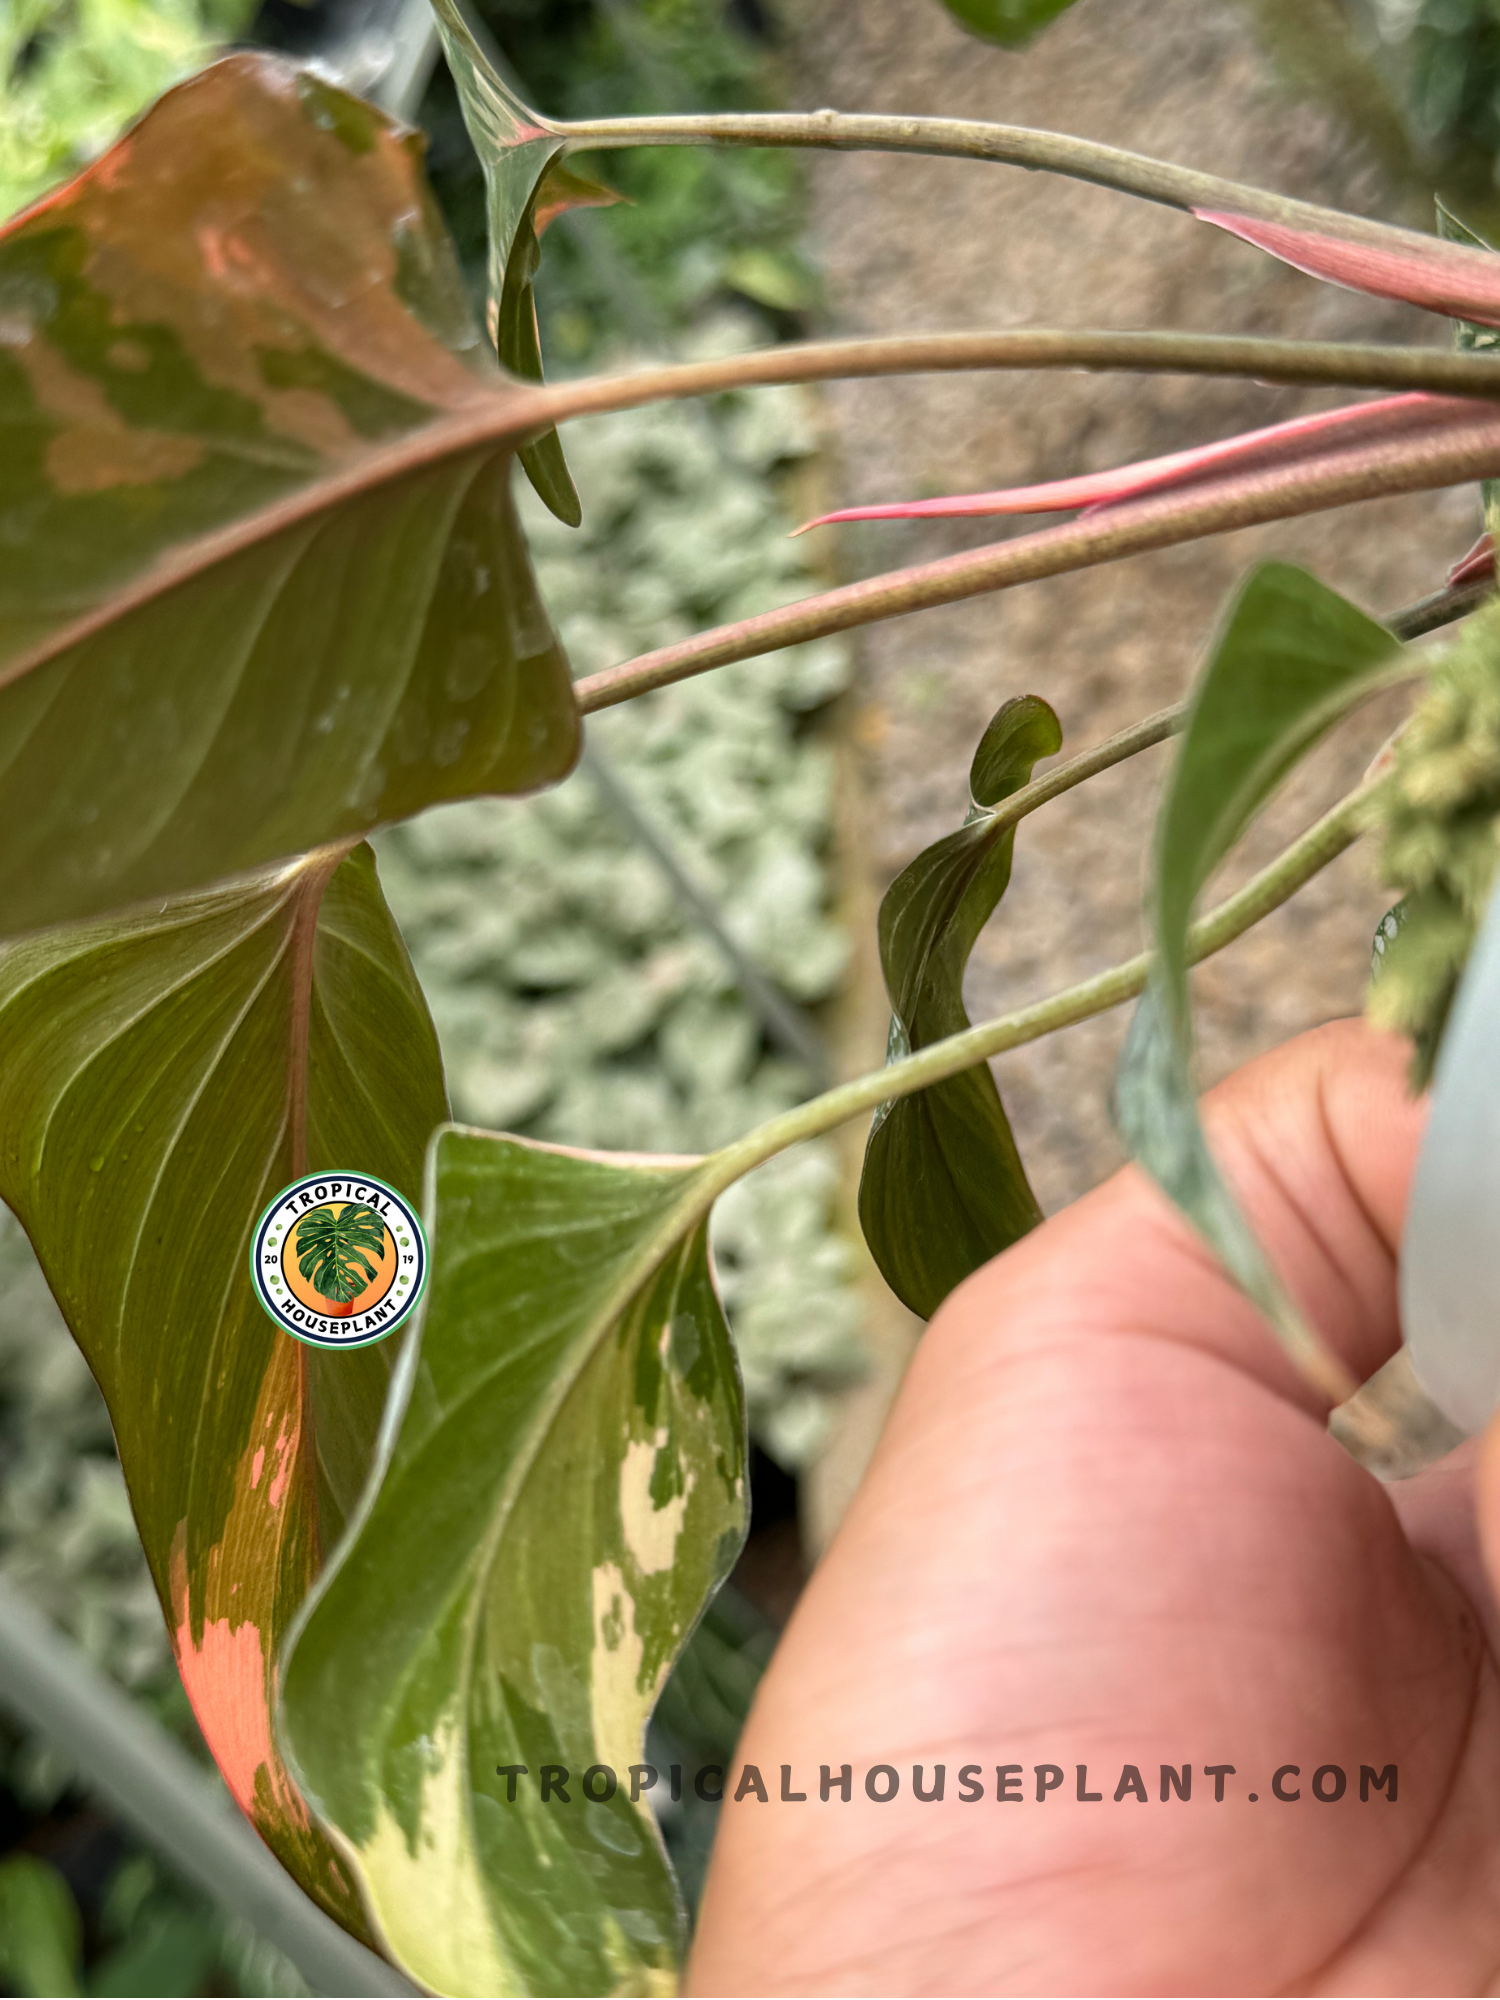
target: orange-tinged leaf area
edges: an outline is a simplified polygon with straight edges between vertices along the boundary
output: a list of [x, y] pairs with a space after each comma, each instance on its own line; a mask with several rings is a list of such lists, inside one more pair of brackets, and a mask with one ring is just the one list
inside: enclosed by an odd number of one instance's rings
[[425, 1140], [446, 1111], [436, 1039], [366, 848], [344, 857], [336, 849], [243, 882], [133, 914], [47, 932], [0, 949], [0, 1194], [18, 1213], [108, 1403], [134, 1509], [196, 1717], [234, 1796], [284, 1865], [344, 1923], [362, 1927], [347, 1877], [311, 1820], [275, 1749], [270, 1725], [280, 1644], [366, 1474], [397, 1342], [323, 1356], [281, 1333], [255, 1300], [247, 1258], [252, 1230], [267, 1201], [302, 1172], [359, 1166], [418, 1198]]
[[0, 934], [12, 934], [176, 893], [365, 834], [442, 799], [531, 790], [566, 774], [578, 752], [578, 727], [566, 665], [537, 590], [510, 497], [511, 456], [534, 425], [536, 393], [506, 380], [487, 353], [421, 169], [420, 140], [370, 107], [268, 55], [223, 60], [167, 95], [88, 173], [0, 231], [0, 426], [7, 440], [0, 489]]

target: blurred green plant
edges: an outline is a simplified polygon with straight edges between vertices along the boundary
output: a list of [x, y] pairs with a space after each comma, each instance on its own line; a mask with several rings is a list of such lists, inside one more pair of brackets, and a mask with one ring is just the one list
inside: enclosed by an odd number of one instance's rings
[[168, 86], [208, 61], [221, 41], [243, 30], [254, 11], [256, 0], [9, 0], [0, 11], [0, 216], [25, 205], [93, 159], [141, 109]]
[[74, 1995], [81, 1991], [78, 1980], [82, 1954], [82, 1922], [65, 1877], [49, 1862], [24, 1852], [0, 1860], [0, 1979], [7, 1991], [19, 1995]]
[[1437, 166], [1450, 165], [1466, 152], [1479, 152], [1492, 164], [1500, 157], [1500, 11], [1491, 0], [1369, 0], [1380, 38], [1398, 59], [1407, 118], [1417, 147]]
[[1497, 617], [1492, 609], [1476, 617], [1434, 668], [1421, 702], [1396, 750], [1394, 778], [1382, 802], [1383, 878], [1403, 895], [1377, 940], [1379, 975], [1370, 988], [1369, 1013], [1377, 1024], [1408, 1035], [1414, 1043], [1413, 1082], [1418, 1088], [1427, 1086], [1457, 988], [1493, 888], [1497, 858], [1497, 816], [1500, 812], [1500, 654], [1496, 648]]

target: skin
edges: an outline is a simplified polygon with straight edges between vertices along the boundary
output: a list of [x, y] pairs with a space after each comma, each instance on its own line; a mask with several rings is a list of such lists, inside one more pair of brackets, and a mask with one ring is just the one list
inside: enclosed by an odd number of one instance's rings
[[[932, 1320], [851, 1512], [805, 1593], [763, 1685], [738, 1756], [763, 1772], [770, 1801], [727, 1796], [688, 1980], [696, 1994], [1478, 1993], [1500, 1991], [1500, 1627], [1490, 1577], [1500, 1575], [1500, 1439], [1465, 1448], [1414, 1480], [1383, 1487], [1326, 1435], [1326, 1407], [1289, 1368], [1264, 1325], [1153, 1186], [1127, 1169], [975, 1275]], [[1406, 1095], [1406, 1046], [1352, 1022], [1310, 1033], [1236, 1075], [1204, 1102], [1214, 1152], [1294, 1297], [1359, 1377], [1373, 1373], [1399, 1344], [1394, 1259], [1425, 1109]], [[1358, 1797], [1360, 1764], [1399, 1767], [1399, 1799]], [[818, 1802], [819, 1765], [853, 1765], [852, 1802]], [[1193, 1765], [1191, 1800], [1159, 1802], [1160, 1764]], [[871, 1803], [862, 1780], [874, 1764], [894, 1765], [903, 1783], [890, 1804]], [[914, 1800], [911, 1766], [947, 1768], [943, 1802]], [[1350, 1774], [1342, 1800], [1317, 1803], [1310, 1780], [1327, 1763]], [[1021, 1802], [996, 1802], [999, 1764], [1020, 1764]], [[1297, 1803], [1272, 1798], [1273, 1771], [1299, 1764]], [[1126, 1763], [1139, 1767], [1149, 1800], [1113, 1796]], [[959, 1801], [958, 1766], [979, 1764], [983, 1800]], [[1063, 1766], [1063, 1785], [1036, 1803], [1035, 1764]], [[1204, 1765], [1233, 1764], [1218, 1804]], [[782, 1764], [807, 1803], [778, 1800]], [[1078, 1764], [1101, 1802], [1076, 1799]]]

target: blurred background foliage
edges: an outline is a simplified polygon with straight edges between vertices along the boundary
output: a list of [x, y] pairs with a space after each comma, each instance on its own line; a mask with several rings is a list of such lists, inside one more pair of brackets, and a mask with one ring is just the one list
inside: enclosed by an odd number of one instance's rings
[[0, 9], [0, 217], [28, 203], [100, 153], [145, 104], [179, 78], [211, 59], [223, 40], [241, 32], [255, 11], [255, 0], [5, 0]]
[[1419, 156], [1435, 171], [1459, 171], [1494, 188], [1496, 163], [1500, 156], [1500, 7], [1495, 0], [1369, 0], [1370, 13]]

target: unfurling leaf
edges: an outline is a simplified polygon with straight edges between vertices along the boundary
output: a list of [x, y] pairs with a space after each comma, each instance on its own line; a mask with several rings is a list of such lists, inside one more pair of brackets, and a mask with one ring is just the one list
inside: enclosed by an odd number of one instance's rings
[[1159, 493], [1193, 491], [1210, 501], [1225, 482], [1257, 474], [1305, 471], [1336, 460], [1340, 454], [1359, 449], [1420, 446], [1484, 415], [1486, 405], [1470, 400], [1411, 393], [1306, 416], [1218, 442], [1099, 473], [988, 492], [840, 509], [807, 522], [798, 532], [823, 525], [881, 519], [986, 517], [1079, 510], [1088, 513]]
[[1399, 300], [1454, 318], [1491, 326], [1500, 325], [1500, 264], [1489, 251], [1476, 249], [1468, 239], [1379, 243], [1312, 230], [1276, 221], [1205, 209], [1193, 210], [1199, 219], [1227, 231], [1308, 275], [1369, 295]]
[[235, 55], [172, 91], [92, 169], [0, 231], [0, 420], [7, 436], [0, 499], [0, 934], [46, 925], [201, 886], [365, 831], [442, 799], [534, 789], [565, 774], [578, 751], [578, 723], [565, 663], [536, 588], [509, 494], [509, 455], [535, 426], [534, 393], [497, 373], [468, 314], [454, 257], [421, 174], [416, 140], [368, 106], [270, 57]]
[[1007, 48], [1021, 48], [1072, 4], [1074, 0], [942, 0], [948, 12], [970, 32]]
[[[569, 208], [607, 206], [621, 198], [613, 191], [562, 164], [565, 136], [520, 100], [486, 55], [454, 0], [433, 0], [444, 50], [457, 87], [462, 114], [482, 167], [486, 191], [489, 238], [489, 326], [501, 364], [520, 379], [538, 382], [544, 379], [533, 286], [540, 259], [539, 239], [550, 220]], [[539, 496], [556, 516], [572, 527], [581, 523], [581, 506], [554, 427], [522, 446], [518, 456]]]
[[425, 1987], [454, 1996], [672, 1991], [684, 1919], [647, 1796], [631, 1785], [649, 1713], [704, 1604], [731, 1567], [745, 1532], [745, 1426], [738, 1372], [709, 1265], [705, 1222], [712, 1190], [699, 1163], [581, 1153], [450, 1127], [430, 1151], [426, 1202], [433, 1268], [421, 1323], [393, 1386], [380, 1463], [352, 1529], [318, 1583], [284, 1660], [280, 1736], [299, 1781], [356, 1873], [376, 1934]]
[[[859, 1218], [873, 1257], [890, 1287], [912, 1311], [928, 1318], [959, 1283], [1041, 1220], [990, 1070], [984, 1064], [882, 1108], [870, 1132], [859, 1192]], [[991, 721], [971, 762], [971, 815], [958, 831], [924, 851], [899, 876], [882, 901], [878, 926], [882, 965], [893, 1012], [888, 1060], [893, 1060], [970, 1027], [962, 996], [962, 980], [973, 945], [1010, 883], [1015, 830], [996, 809], [1028, 781], [1036, 761], [1059, 751], [1063, 734], [1053, 709], [1036, 696], [1008, 700]]]
[[1211, 1157], [1197, 1111], [1188, 966], [1188, 932], [1195, 901], [1211, 875], [1285, 776], [1356, 700], [1409, 670], [1392, 633], [1302, 570], [1271, 562], [1253, 571], [1233, 604], [1197, 688], [1157, 822], [1149, 908], [1157, 953], [1153, 978], [1136, 1012], [1121, 1060], [1117, 1089], [1120, 1129], [1133, 1155], [1192, 1222], [1268, 1320], [1293, 1359], [1338, 1401], [1353, 1388], [1279, 1283]]
[[105, 1395], [138, 1526], [197, 1720], [235, 1799], [300, 1883], [353, 1929], [363, 1928], [350, 1884], [288, 1777], [271, 1738], [271, 1690], [278, 1642], [365, 1480], [396, 1342], [334, 1353], [302, 1346], [273, 1325], [252, 1292], [247, 1250], [257, 1216], [301, 1172], [357, 1166], [417, 1198], [425, 1140], [447, 1113], [435, 1033], [365, 847], [341, 861], [338, 851], [134, 914], [39, 934], [0, 949], [0, 1195], [23, 1221], [56, 1298]]

